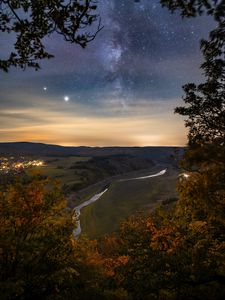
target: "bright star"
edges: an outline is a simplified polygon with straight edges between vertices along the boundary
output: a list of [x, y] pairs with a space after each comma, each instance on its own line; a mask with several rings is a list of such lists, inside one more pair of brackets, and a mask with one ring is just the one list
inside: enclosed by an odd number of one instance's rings
[[45, 87], [44, 85], [43, 90], [46, 91], [47, 89], [46, 85]]
[[64, 101], [68, 102], [69, 101], [69, 97], [68, 96], [64, 96]]

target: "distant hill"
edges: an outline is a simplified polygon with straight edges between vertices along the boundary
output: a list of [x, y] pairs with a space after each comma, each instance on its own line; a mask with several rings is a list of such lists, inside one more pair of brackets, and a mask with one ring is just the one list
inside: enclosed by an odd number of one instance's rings
[[180, 151], [178, 152], [183, 152], [185, 148], [179, 147], [87, 147], [83, 146], [77, 147], [66, 147], [57, 145], [45, 144], [41, 143], [21, 142], [10, 142], [8, 143], [0, 143], [0, 155], [11, 155], [18, 156], [16, 155], [41, 156], [96, 156], [119, 155], [132, 155], [145, 157], [151, 159], [162, 160], [164, 161], [169, 159], [170, 155], [174, 154], [175, 149]]

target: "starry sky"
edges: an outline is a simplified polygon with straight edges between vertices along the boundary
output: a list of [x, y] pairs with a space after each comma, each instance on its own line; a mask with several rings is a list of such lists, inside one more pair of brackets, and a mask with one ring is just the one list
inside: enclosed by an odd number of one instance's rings
[[[162, 8], [158, 0], [142, 0], [138, 2], [131, 0], [99, 0], [98, 12], [101, 16], [103, 28], [94, 41], [85, 49], [66, 43], [61, 36], [55, 35], [45, 39], [46, 48], [56, 57], [41, 63], [41, 69], [37, 72], [30, 69], [23, 71], [19, 69], [12, 69], [7, 73], [0, 72], [0, 142], [13, 141], [23, 141], [40, 142], [63, 145], [110, 146], [148, 146], [185, 145], [187, 132], [182, 118], [172, 112], [175, 107], [182, 104], [182, 85], [189, 82], [201, 82], [202, 78], [200, 67], [202, 59], [199, 47], [199, 39], [208, 37], [208, 33], [213, 27], [213, 21], [207, 17], [202, 17], [194, 19], [183, 19], [177, 14], [172, 15], [166, 8]], [[2, 34], [0, 38], [0, 54], [3, 58], [11, 47], [13, 38]]]

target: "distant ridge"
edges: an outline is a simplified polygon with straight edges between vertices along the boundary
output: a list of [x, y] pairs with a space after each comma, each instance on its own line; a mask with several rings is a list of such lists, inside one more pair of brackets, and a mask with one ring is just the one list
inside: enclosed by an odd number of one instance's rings
[[40, 143], [26, 142], [9, 142], [5, 143], [0, 143], [0, 154], [11, 155], [67, 155], [77, 155], [77, 151], [87, 147], [66, 147], [58, 145]]
[[70, 146], [62, 146], [49, 144], [28, 142], [8, 142], [6, 143], [0, 143], [0, 155], [14, 155], [45, 156], [97, 156], [120, 155], [129, 155], [142, 156], [147, 157], [153, 159], [162, 159], [169, 158], [170, 154], [174, 154], [175, 149], [179, 149], [179, 152], [183, 152], [185, 148], [183, 147], [173, 147], [175, 146], [167, 147], [156, 146], [140, 147], [94, 147], [80, 146], [76, 147]]

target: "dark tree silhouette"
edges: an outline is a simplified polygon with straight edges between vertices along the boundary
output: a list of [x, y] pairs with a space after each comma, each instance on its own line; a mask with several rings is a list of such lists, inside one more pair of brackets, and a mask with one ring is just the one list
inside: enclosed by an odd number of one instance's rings
[[184, 101], [188, 106], [176, 108], [175, 112], [188, 117], [186, 121], [186, 126], [189, 127], [189, 144], [203, 144], [215, 142], [220, 144], [223, 143], [225, 135], [225, 62], [224, 58], [225, 52], [225, 22], [219, 22], [218, 27], [210, 33], [210, 41], [203, 40], [201, 43], [201, 48], [204, 55], [204, 63], [202, 64], [202, 68], [206, 77], [205, 83], [198, 85], [191, 83], [184, 86], [184, 90], [186, 94], [184, 98]]
[[189, 128], [189, 132], [188, 136], [190, 149], [193, 152], [188, 152], [187, 156], [191, 157], [195, 163], [199, 161], [198, 165], [204, 161], [206, 162], [218, 160], [220, 163], [224, 158], [225, 119], [225, 0], [220, 1], [214, 0], [209, 1], [201, 0], [161, 0], [162, 5], [167, 7], [172, 11], [179, 9], [183, 17], [193, 17], [206, 13], [215, 19], [216, 28], [210, 32], [209, 39], [201, 41], [201, 50], [203, 54], [204, 61], [201, 67], [206, 79], [204, 83], [197, 85], [193, 83], [186, 84], [183, 88], [185, 93], [183, 98], [186, 105], [182, 107], [176, 107], [175, 112], [187, 117], [184, 124]]
[[[96, 37], [97, 33], [101, 30], [101, 21], [96, 12], [97, 5], [97, 1], [93, 0], [76, 0], [72, 1], [50, 0], [42, 0], [38, 1], [24, 0], [20, 1], [16, 0], [0, 0], [0, 32], [10, 34], [16, 36], [13, 50], [8, 57], [0, 60], [0, 69], [7, 72], [11, 66], [20, 67], [24, 69], [27, 67], [34, 67], [36, 70], [40, 68], [39, 61], [43, 59], [48, 59], [54, 56], [45, 50], [43, 39], [55, 33], [62, 35], [65, 40], [71, 43], [79, 44], [83, 48]], [[98, 26], [90, 32], [88, 30], [94, 22]]]
[[180, 11], [182, 16], [185, 17], [195, 17], [202, 14], [206, 13], [213, 16], [215, 20], [218, 20], [224, 17], [225, 4], [225, 0], [160, 0], [160, 1], [162, 5], [168, 7], [173, 13], [176, 9]]

